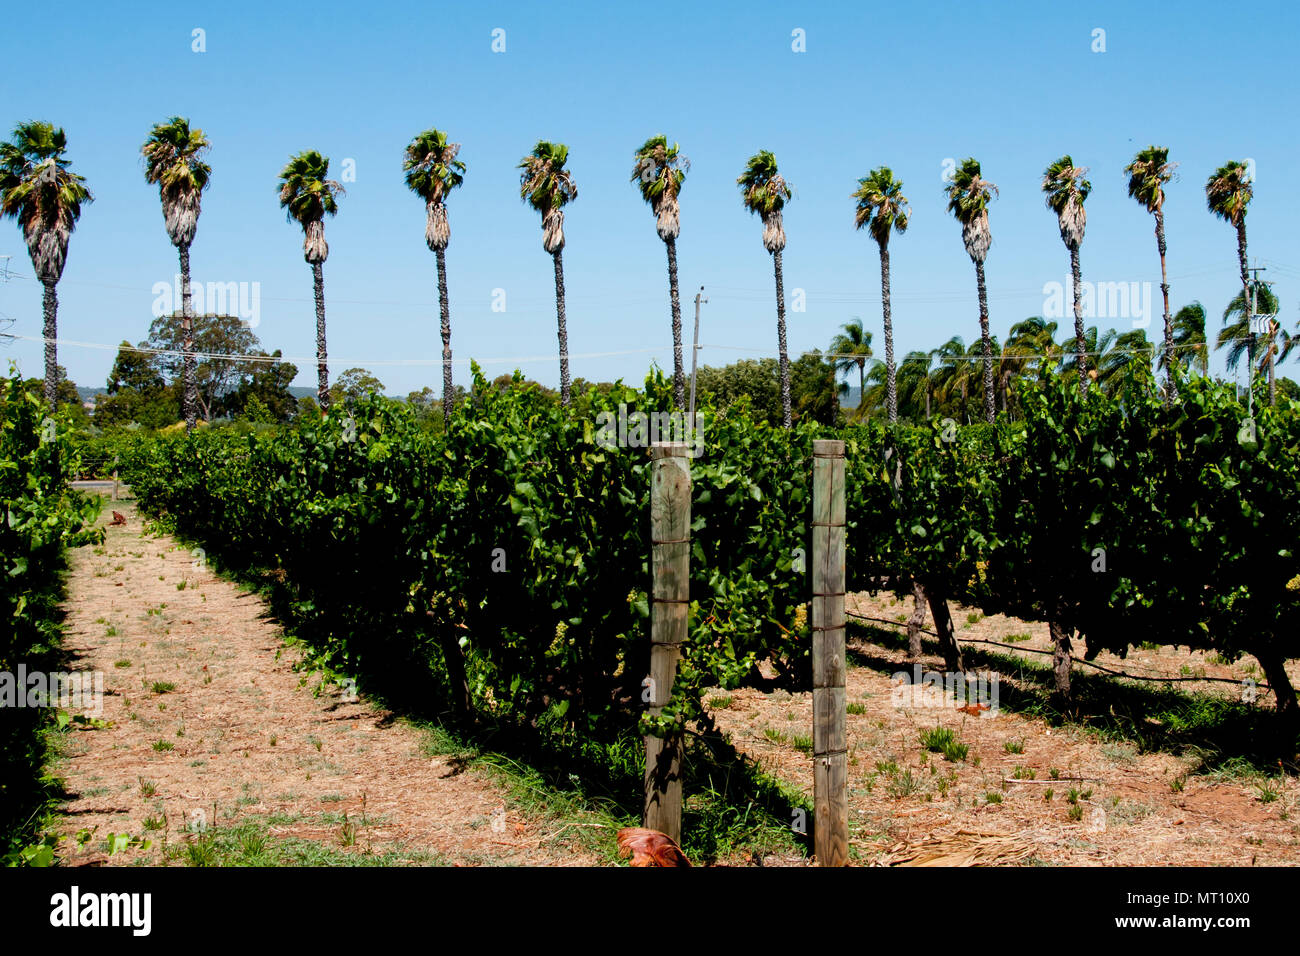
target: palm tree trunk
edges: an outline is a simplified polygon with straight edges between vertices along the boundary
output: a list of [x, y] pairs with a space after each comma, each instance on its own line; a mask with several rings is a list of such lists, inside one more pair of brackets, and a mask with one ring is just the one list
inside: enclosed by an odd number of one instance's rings
[[179, 250], [180, 264], [182, 280], [182, 389], [183, 413], [187, 431], [192, 431], [196, 423], [197, 390], [195, 357], [193, 351], [193, 323], [191, 305], [190, 266], [189, 245], [180, 245]]
[[1243, 299], [1246, 328], [1248, 332], [1248, 394], [1253, 393], [1253, 383], [1255, 371], [1254, 358], [1256, 353], [1257, 337], [1252, 325], [1253, 307], [1253, 298], [1250, 289], [1245, 222], [1243, 217], [1236, 225], [1239, 264], [1243, 289]]
[[316, 338], [318, 369], [318, 402], [323, 413], [328, 413], [330, 406], [326, 337], [326, 326], [322, 263], [316, 262], [311, 264], [313, 273], [315, 306], [317, 323]]
[[558, 337], [560, 356], [560, 372], [561, 404], [567, 407], [570, 403], [570, 386], [564, 280], [563, 276], [562, 251], [557, 249], [553, 255], [555, 275], [557, 311]]
[[442, 247], [435, 250], [437, 269], [441, 327], [441, 334], [443, 346], [443, 409], [444, 425], [449, 421], [452, 409], [453, 397], [451, 333], [446, 275], [445, 251]]
[[990, 423], [994, 422], [996, 417], [994, 393], [992, 347], [989, 331], [989, 322], [985, 276], [982, 262], [976, 262], [978, 299], [984, 369], [983, 374], [985, 419]]
[[777, 306], [779, 357], [779, 365], [783, 418], [783, 426], [788, 429], [792, 427], [792, 409], [790, 389], [790, 372], [787, 345], [783, 284], [782, 251], [778, 249], [773, 252]]
[[56, 283], [52, 280], [45, 280], [43, 302], [44, 336], [45, 340], [44, 353], [45, 372], [44, 397], [52, 416], [56, 412], [58, 371], [57, 360], [57, 302]]
[[887, 241], [879, 241], [881, 268], [883, 324], [885, 340], [887, 381], [887, 400], [888, 420], [892, 423], [897, 422], [896, 369], [894, 359], [890, 288], [890, 262]]
[[677, 409], [681, 411], [686, 410], [686, 392], [683, 362], [682, 332], [675, 239], [671, 237], [664, 241], [667, 249], [674, 356], [674, 396]]
[[1173, 330], [1169, 299], [1170, 288], [1168, 284], [1166, 258], [1167, 247], [1165, 237], [1163, 211], [1158, 208], [1155, 213], [1155, 229], [1161, 265], [1163, 308], [1164, 343], [1166, 366], [1166, 392], [1164, 400], [1166, 406], [1171, 405], [1176, 393], [1173, 365]]
[[1087, 382], [1085, 333], [1083, 321], [1082, 298], [1082, 284], [1079, 248], [1070, 248], [1073, 294], [1073, 306], [1076, 343], [1076, 364], [1079, 376], [1079, 387], [1081, 395], [1086, 393]]
[[859, 402], [856, 411], [858, 417], [861, 417], [864, 407], [865, 385], [865, 360], [860, 359], [857, 363], [859, 370], [860, 379]]

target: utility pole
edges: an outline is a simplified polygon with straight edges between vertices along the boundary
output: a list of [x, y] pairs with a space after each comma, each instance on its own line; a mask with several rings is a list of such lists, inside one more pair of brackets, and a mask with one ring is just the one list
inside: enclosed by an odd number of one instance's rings
[[1253, 414], [1253, 388], [1255, 357], [1256, 334], [1254, 325], [1257, 306], [1256, 286], [1258, 282], [1257, 272], [1266, 271], [1265, 267], [1255, 267], [1246, 269], [1252, 274], [1250, 284], [1248, 306], [1248, 332], [1249, 336], [1248, 345], [1248, 417]]
[[699, 346], [700, 309], [701, 303], [707, 303], [708, 299], [702, 295], [705, 287], [701, 286], [695, 297], [695, 316], [692, 360], [691, 385], [689, 407], [689, 416], [686, 428], [688, 434], [693, 433], [695, 426], [696, 389], [696, 371]]

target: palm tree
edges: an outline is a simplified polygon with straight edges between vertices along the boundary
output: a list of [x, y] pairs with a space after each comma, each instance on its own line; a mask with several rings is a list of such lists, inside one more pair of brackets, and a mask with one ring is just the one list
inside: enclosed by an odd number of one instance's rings
[[[1174, 316], [1172, 322], [1174, 333], [1175, 362], [1199, 367], [1202, 376], [1208, 375], [1208, 352], [1206, 336], [1206, 313], [1200, 302], [1195, 302], [1181, 308]], [[1160, 368], [1168, 368], [1167, 355], [1161, 355]]]
[[880, 167], [871, 171], [866, 177], [859, 179], [859, 188], [851, 195], [857, 200], [855, 223], [858, 229], [867, 228], [879, 247], [881, 268], [883, 324], [885, 337], [887, 380], [886, 387], [889, 422], [897, 421], [897, 388], [893, 349], [890, 284], [890, 263], [888, 246], [891, 230], [901, 235], [906, 231], [910, 216], [910, 207], [907, 199], [901, 192], [902, 182], [894, 179], [889, 167]]
[[570, 405], [570, 385], [562, 253], [565, 242], [563, 229], [564, 217], [563, 207], [577, 198], [577, 188], [570, 171], [564, 168], [568, 155], [567, 145], [539, 140], [531, 153], [523, 158], [518, 167], [521, 171], [520, 197], [542, 216], [543, 248], [552, 255], [555, 275], [560, 368], [561, 405]]
[[194, 239], [201, 205], [201, 194], [210, 181], [211, 169], [200, 157], [211, 147], [201, 129], [191, 129], [188, 119], [173, 116], [168, 122], [154, 125], [141, 150], [145, 163], [145, 177], [149, 185], [158, 185], [167, 232], [172, 243], [179, 251], [182, 285], [183, 412], [187, 431], [195, 427], [198, 401], [195, 357], [193, 353], [193, 329], [190, 286], [190, 247]]
[[966, 158], [955, 172], [951, 183], [946, 191], [949, 199], [948, 210], [961, 223], [965, 248], [976, 268], [979, 311], [984, 367], [984, 408], [986, 420], [991, 423], [995, 419], [992, 343], [990, 337], [984, 264], [991, 241], [987, 209], [993, 195], [998, 192], [996, 185], [982, 178], [980, 163], [973, 158]]
[[1128, 177], [1128, 196], [1143, 205], [1154, 218], [1158, 251], [1161, 265], [1164, 333], [1164, 350], [1167, 373], [1165, 404], [1171, 403], [1176, 389], [1172, 372], [1173, 331], [1169, 300], [1169, 286], [1167, 276], [1163, 205], [1165, 198], [1164, 186], [1173, 180], [1177, 164], [1168, 161], [1168, 148], [1151, 145], [1137, 153], [1124, 170]]
[[445, 201], [451, 190], [462, 185], [466, 164], [457, 158], [461, 144], [450, 143], [445, 133], [436, 129], [429, 129], [417, 135], [407, 147], [403, 166], [407, 186], [425, 202], [427, 215], [425, 236], [428, 247], [435, 254], [436, 262], [443, 348], [443, 409], [444, 423], [450, 419], [453, 400], [451, 333], [446, 273], [445, 251], [449, 241], [450, 233]]
[[969, 418], [969, 395], [976, 371], [972, 357], [967, 354], [967, 349], [961, 337], [955, 335], [932, 353], [937, 364], [932, 376], [933, 382], [933, 393], [939, 404], [941, 413], [953, 414], [959, 418]]
[[326, 341], [326, 331], [322, 265], [329, 252], [324, 233], [324, 216], [337, 214], [337, 197], [345, 192], [340, 183], [328, 179], [329, 159], [313, 150], [293, 155], [280, 174], [279, 202], [287, 211], [288, 218], [300, 224], [304, 233], [304, 258], [312, 266], [317, 327], [318, 401], [322, 412], [327, 413], [330, 406]]
[[779, 173], [774, 155], [769, 151], [763, 150], [751, 157], [737, 183], [742, 189], [743, 206], [752, 213], [761, 216], [763, 223], [763, 244], [773, 257], [775, 276], [778, 328], [779, 364], [784, 428], [792, 427], [792, 412], [790, 392], [790, 371], [787, 347], [783, 282], [782, 255], [786, 242], [782, 213], [785, 204], [793, 195], [791, 187]]
[[57, 300], [56, 287], [65, 266], [70, 237], [80, 216], [82, 204], [94, 201], [83, 177], [70, 171], [70, 162], [65, 155], [66, 137], [63, 130], [45, 122], [31, 121], [16, 125], [11, 141], [0, 143], [0, 215], [16, 219], [23, 232], [36, 277], [44, 286], [43, 308], [45, 349], [45, 373], [44, 396], [52, 414], [56, 406], [56, 392], [59, 375], [57, 359]]
[[[1249, 352], [1248, 367], [1252, 376], [1257, 369], [1260, 374], [1267, 374], [1272, 356], [1272, 334], [1270, 334], [1270, 349], [1260, 356], [1256, 364], [1249, 322], [1255, 306], [1262, 310], [1261, 314], [1273, 315], [1279, 312], [1278, 299], [1267, 284], [1260, 280], [1250, 280], [1250, 296], [1244, 291], [1237, 293], [1225, 309], [1223, 316], [1223, 327], [1216, 338], [1215, 351], [1227, 348], [1226, 365], [1231, 371], [1237, 367], [1243, 355]], [[1288, 334], [1288, 354], [1290, 349]]]
[[865, 408], [865, 368], [867, 361], [873, 354], [871, 346], [872, 333], [865, 329], [860, 318], [855, 317], [853, 321], [842, 326], [842, 332], [837, 334], [830, 343], [828, 350], [832, 356], [837, 374], [846, 374], [855, 368], [859, 371], [860, 386], [859, 399], [859, 413]]
[[925, 419], [930, 420], [932, 413], [932, 400], [934, 392], [934, 381], [932, 376], [933, 364], [937, 350], [927, 351], [915, 350], [906, 354], [899, 364], [897, 376], [897, 389], [900, 402], [910, 418], [918, 419], [923, 405]]
[[1247, 331], [1252, 367], [1256, 341], [1256, 335], [1251, 322], [1252, 304], [1249, 292], [1251, 287], [1247, 254], [1246, 214], [1248, 205], [1253, 195], [1253, 188], [1249, 178], [1246, 164], [1239, 161], [1231, 161], [1215, 171], [1208, 179], [1205, 188], [1208, 208], [1211, 213], [1227, 222], [1235, 228], [1237, 236], [1237, 250], [1243, 293], [1243, 317]]
[[690, 166], [689, 159], [681, 154], [677, 142], [669, 148], [666, 136], [661, 134], [650, 138], [636, 151], [631, 180], [638, 184], [642, 197], [650, 206], [656, 217], [657, 232], [667, 249], [674, 356], [674, 391], [676, 407], [680, 410], [686, 409], [686, 398], [681, 331], [681, 312], [678, 287], [676, 240], [680, 232], [679, 194]]
[[1076, 357], [1080, 390], [1085, 393], [1087, 385], [1083, 337], [1082, 284], [1079, 251], [1084, 237], [1086, 222], [1084, 203], [1091, 189], [1091, 183], [1086, 179], [1087, 167], [1076, 167], [1068, 154], [1049, 165], [1044, 173], [1042, 187], [1048, 207], [1057, 215], [1060, 235], [1070, 255], [1073, 293]]
[[[1012, 326], [1005, 344], [1002, 349], [999, 364], [999, 384], [1003, 399], [1003, 412], [1011, 411], [1015, 394], [1013, 386], [1016, 381], [1033, 375], [1040, 376], [1046, 367], [1060, 360], [1060, 350], [1054, 340], [1058, 323], [1047, 321], [1041, 317], [1032, 317]], [[1084, 379], [1086, 388], [1086, 372]]]

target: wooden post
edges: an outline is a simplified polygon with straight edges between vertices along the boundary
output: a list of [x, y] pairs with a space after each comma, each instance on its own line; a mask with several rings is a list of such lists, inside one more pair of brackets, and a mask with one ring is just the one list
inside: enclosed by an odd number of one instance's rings
[[[652, 563], [650, 676], [646, 698], [651, 714], [659, 714], [669, 700], [688, 626], [691, 481], [687, 442], [655, 442], [651, 449], [651, 533]], [[682, 795], [682, 735], [672, 734], [665, 738], [646, 736], [644, 827], [662, 832], [680, 843]]]
[[815, 809], [814, 850], [819, 866], [843, 866], [848, 864], [847, 755], [845, 679], [846, 668], [844, 594], [845, 588], [845, 442], [837, 440], [815, 440], [813, 444], [812, 599], [811, 619], [812, 635], [814, 796]]

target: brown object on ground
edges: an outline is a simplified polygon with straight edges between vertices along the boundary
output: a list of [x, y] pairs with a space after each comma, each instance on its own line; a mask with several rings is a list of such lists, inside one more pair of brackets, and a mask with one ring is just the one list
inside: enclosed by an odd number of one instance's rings
[[882, 861], [883, 865], [915, 867], [948, 866], [963, 867], [974, 866], [1009, 865], [1022, 863], [1034, 855], [1035, 845], [1031, 840], [996, 834], [988, 834], [962, 830], [950, 836], [920, 840], [914, 843], [900, 842], [891, 847]]
[[[325, 683], [308, 667], [296, 669], [301, 651], [284, 643], [282, 633], [259, 598], [196, 563], [189, 549], [168, 536], [143, 533], [139, 522], [109, 528], [104, 547], [72, 550], [64, 644], [75, 670], [104, 673], [103, 727], [67, 733], [52, 768], [65, 782], [68, 798], [59, 811], [60, 854], [68, 866], [176, 863], [161, 850], [188, 841], [187, 825], [197, 820], [225, 828], [253, 822], [266, 824], [269, 842], [296, 837], [348, 853], [394, 853], [400, 859], [460, 865], [597, 865], [605, 857], [579, 839], [582, 826], [521, 809], [502, 782], [448, 753], [426, 753], [426, 732], [382, 712], [352, 690]], [[103, 837], [112, 832], [150, 839], [154, 846], [107, 854]], [[95, 837], [81, 846], [71, 837], [84, 828]], [[355, 838], [341, 838], [344, 814]], [[138, 515], [128, 503], [125, 518]]]
[[621, 829], [617, 834], [620, 859], [632, 856], [631, 867], [691, 867], [690, 863], [675, 841], [667, 835], [655, 830], [635, 827]]
[[117, 511], [112, 511], [112, 520], [110, 523], [111, 526], [118, 526], [126, 524], [126, 517]]

